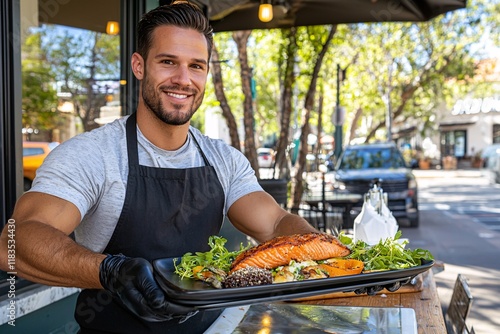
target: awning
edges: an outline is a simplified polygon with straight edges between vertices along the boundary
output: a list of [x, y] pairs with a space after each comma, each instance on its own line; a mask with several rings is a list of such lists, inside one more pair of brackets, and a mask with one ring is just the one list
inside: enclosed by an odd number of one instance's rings
[[477, 122], [474, 121], [470, 122], [464, 122], [446, 123], [440, 123], [439, 125], [439, 129], [446, 128], [462, 126], [467, 126], [472, 125], [476, 123]]
[[478, 116], [474, 115], [462, 115], [468, 117], [461, 117], [458, 115], [452, 118], [447, 120], [443, 120], [443, 121], [439, 123], [439, 129], [447, 129], [455, 127], [466, 127], [475, 124], [478, 120]]
[[[236, 30], [286, 28], [294, 26], [322, 25], [348, 23], [371, 22], [415, 22], [426, 21], [447, 12], [466, 7], [466, 0], [335, 0], [273, 0], [274, 18], [269, 22], [265, 23], [258, 20], [259, 0], [190, 0], [198, 5], [207, 13], [215, 32]], [[45, 0], [38, 0], [39, 22], [44, 23], [58, 24], [101, 32], [105, 32], [106, 21], [120, 21], [120, 0], [67, 0], [63, 1]], [[168, 4], [173, 0], [160, 0], [159, 4]]]

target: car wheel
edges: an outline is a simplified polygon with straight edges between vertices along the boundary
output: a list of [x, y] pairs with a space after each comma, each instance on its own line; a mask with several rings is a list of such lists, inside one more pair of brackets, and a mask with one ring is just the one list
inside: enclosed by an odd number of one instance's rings
[[28, 191], [31, 187], [32, 185], [32, 181], [28, 179], [24, 178], [24, 191]]
[[415, 228], [417, 228], [419, 225], [419, 217], [417, 214], [417, 216], [410, 218], [409, 219], [410, 227]]

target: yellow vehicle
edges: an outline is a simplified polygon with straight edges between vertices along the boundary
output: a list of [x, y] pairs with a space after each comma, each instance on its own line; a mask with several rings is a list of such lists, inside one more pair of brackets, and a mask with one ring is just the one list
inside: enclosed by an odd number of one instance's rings
[[24, 188], [25, 191], [30, 190], [32, 182], [36, 174], [36, 170], [40, 167], [48, 153], [60, 143], [57, 142], [35, 142], [23, 141], [23, 166]]

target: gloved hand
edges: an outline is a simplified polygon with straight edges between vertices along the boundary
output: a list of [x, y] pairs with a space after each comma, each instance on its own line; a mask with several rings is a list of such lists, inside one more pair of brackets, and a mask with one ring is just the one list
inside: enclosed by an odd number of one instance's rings
[[146, 260], [142, 258], [130, 258], [120, 254], [118, 255], [109, 255], [101, 262], [99, 276], [101, 285], [114, 296], [120, 299], [123, 304], [136, 315], [145, 320], [154, 322], [170, 320], [174, 318], [179, 318], [183, 322], [198, 312], [191, 308], [172, 303], [168, 301], [164, 293], [157, 284], [153, 276], [153, 269], [151, 264]]

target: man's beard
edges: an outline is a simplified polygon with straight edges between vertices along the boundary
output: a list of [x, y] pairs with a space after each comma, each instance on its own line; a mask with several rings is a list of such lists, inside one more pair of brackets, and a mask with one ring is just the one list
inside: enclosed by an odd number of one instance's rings
[[142, 97], [147, 108], [159, 119], [166, 124], [173, 125], [183, 125], [190, 121], [190, 120], [203, 101], [204, 92], [197, 96], [196, 94], [196, 90], [188, 88], [182, 88], [178, 86], [160, 86], [159, 91], [181, 91], [189, 95], [193, 94], [194, 98], [187, 113], [179, 112], [182, 108], [186, 108], [185, 104], [173, 104], [172, 106], [173, 110], [170, 111], [166, 110], [161, 98], [159, 94], [163, 94], [157, 92], [154, 87], [149, 81], [146, 74], [143, 80]]

